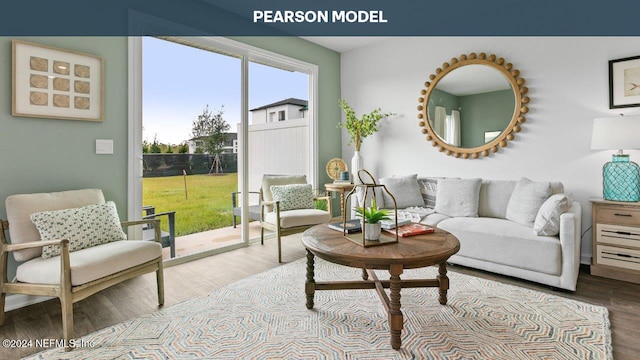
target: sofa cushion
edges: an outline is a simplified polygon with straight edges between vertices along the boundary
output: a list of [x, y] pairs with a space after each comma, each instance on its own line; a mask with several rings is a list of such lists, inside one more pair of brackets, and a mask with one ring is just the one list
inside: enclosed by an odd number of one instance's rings
[[448, 219], [452, 218], [451, 217], [446, 215], [437, 213], [433, 213], [424, 217], [420, 223], [431, 226], [436, 226], [442, 221]]
[[563, 183], [559, 182], [550, 182], [551, 194], [560, 194], [564, 193], [564, 188]]
[[438, 213], [453, 217], [478, 217], [479, 194], [481, 179], [477, 179], [439, 179], [437, 187], [437, 195], [435, 211]]
[[508, 205], [510, 199], [517, 182], [513, 180], [483, 180], [480, 188], [478, 212], [478, 217], [488, 217], [505, 219]]
[[551, 194], [551, 188], [549, 182], [535, 182], [523, 177], [516, 185], [507, 207], [506, 218], [507, 219], [526, 226], [533, 227], [536, 216], [543, 203], [548, 199]]
[[[18, 244], [27, 242], [40, 241], [40, 235], [36, 227], [30, 219], [31, 214], [38, 212], [80, 207], [88, 205], [104, 203], [105, 201], [102, 191], [99, 189], [82, 189], [47, 193], [19, 194], [7, 197], [5, 203], [6, 207], [7, 219], [10, 223], [9, 232], [12, 244]], [[13, 251], [14, 259], [19, 262], [25, 261], [41, 255], [41, 248]]]
[[288, 184], [286, 185], [274, 185], [270, 187], [274, 201], [279, 201], [279, 207], [281, 211], [300, 209], [310, 209], [315, 208], [314, 196], [312, 186], [311, 184]]
[[[126, 235], [122, 229], [114, 201], [110, 201], [103, 204], [88, 205], [83, 207], [41, 212], [35, 213], [30, 215], [31, 220], [35, 225], [39, 232], [43, 241], [69, 239], [69, 251], [75, 251], [115, 241], [126, 240]], [[60, 255], [60, 245], [47, 245], [42, 248], [42, 257], [47, 258]]]
[[[383, 178], [379, 180], [380, 184], [385, 185], [386, 189], [395, 197], [397, 209], [400, 209], [415, 206], [422, 207], [426, 206], [421, 194], [417, 179], [417, 174], [412, 174], [412, 175]], [[384, 203], [384, 208], [393, 208], [393, 201], [387, 193], [383, 191]]]
[[[329, 222], [330, 218], [329, 212], [316, 209], [300, 209], [294, 210], [280, 212], [280, 228], [290, 228], [300, 226], [320, 224], [320, 223]], [[271, 212], [266, 214], [265, 221], [272, 224], [276, 224], [276, 212]]]
[[559, 234], [560, 224], [560, 215], [566, 212], [570, 207], [572, 202], [566, 194], [553, 194], [543, 204], [539, 210], [536, 217], [533, 228], [535, 235], [554, 236]]
[[[162, 247], [160, 243], [148, 241], [141, 241], [123, 240], [92, 247], [70, 253], [71, 282], [73, 286], [81, 285], [158, 258], [162, 256]], [[16, 272], [17, 281], [29, 283], [60, 284], [60, 256], [48, 258], [37, 257], [18, 266]]]
[[457, 255], [548, 274], [559, 275], [562, 269], [562, 260], [560, 240], [556, 237], [537, 236], [532, 232], [531, 228], [508, 220], [492, 218], [459, 218], [444, 219], [437, 226], [451, 233], [460, 240], [460, 249]]
[[420, 192], [422, 196], [425, 203], [425, 207], [431, 208], [435, 208], [436, 203], [437, 187], [437, 181], [442, 178], [432, 177], [419, 177], [417, 179], [419, 186]]

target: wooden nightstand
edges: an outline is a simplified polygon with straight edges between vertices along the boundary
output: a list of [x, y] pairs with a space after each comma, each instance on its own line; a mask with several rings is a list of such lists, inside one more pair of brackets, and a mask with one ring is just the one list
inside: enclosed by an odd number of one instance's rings
[[614, 279], [636, 283], [640, 283], [640, 202], [631, 203], [608, 201], [601, 199], [591, 199], [592, 207], [592, 228], [593, 255], [591, 267], [591, 274]]

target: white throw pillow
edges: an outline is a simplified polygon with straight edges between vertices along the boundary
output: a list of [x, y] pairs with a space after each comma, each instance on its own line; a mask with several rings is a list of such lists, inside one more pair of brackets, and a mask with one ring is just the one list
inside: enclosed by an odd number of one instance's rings
[[443, 214], [452, 217], [478, 217], [479, 195], [481, 183], [481, 179], [477, 178], [475, 179], [439, 179], [437, 185], [437, 190], [435, 210], [436, 213]]
[[547, 236], [555, 236], [559, 234], [560, 226], [560, 215], [566, 212], [571, 205], [571, 200], [566, 194], [556, 194], [549, 197], [540, 208], [535, 219], [533, 228], [536, 235]]
[[[425, 205], [424, 200], [421, 194], [417, 179], [417, 174], [410, 175], [396, 177], [396, 176], [379, 179], [380, 184], [385, 185], [386, 189], [392, 194], [396, 201], [396, 205], [398, 209], [402, 209], [413, 206], [424, 207]], [[382, 191], [384, 199], [384, 208], [393, 208], [393, 200], [386, 192]]]
[[287, 185], [275, 185], [270, 187], [273, 197], [273, 201], [280, 201], [280, 211], [283, 211], [299, 209], [311, 209], [315, 208], [315, 203], [313, 197], [313, 193], [312, 184], [289, 184]]
[[[110, 201], [103, 204], [90, 205], [84, 207], [34, 213], [29, 216], [38, 230], [43, 241], [65, 239], [70, 240], [69, 248], [71, 252], [115, 241], [126, 240], [126, 235], [123, 231], [114, 202]], [[47, 245], [43, 247], [42, 257], [47, 258], [60, 255], [60, 246]]]
[[533, 227], [538, 212], [543, 203], [548, 199], [551, 194], [550, 182], [535, 182], [523, 177], [516, 185], [508, 204], [506, 214], [506, 219], [513, 221], [526, 226]]

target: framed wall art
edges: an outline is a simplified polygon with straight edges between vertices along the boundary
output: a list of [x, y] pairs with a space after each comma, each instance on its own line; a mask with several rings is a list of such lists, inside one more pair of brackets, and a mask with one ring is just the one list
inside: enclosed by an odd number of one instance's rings
[[103, 58], [94, 55], [60, 49], [22, 41], [13, 40], [12, 45], [13, 50], [12, 59], [12, 115], [17, 116], [96, 121], [103, 121]]
[[616, 108], [633, 107], [640, 106], [640, 56], [631, 57], [613, 60], [609, 60], [609, 87], [610, 109]]

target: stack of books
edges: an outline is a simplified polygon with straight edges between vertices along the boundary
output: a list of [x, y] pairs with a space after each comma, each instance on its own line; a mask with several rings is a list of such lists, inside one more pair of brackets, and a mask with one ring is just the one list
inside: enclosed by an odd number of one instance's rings
[[330, 223], [329, 222], [328, 227], [334, 230], [341, 231], [341, 232], [345, 229], [346, 229], [346, 233], [353, 233], [361, 231], [361, 220], [359, 219], [354, 219], [352, 220], [347, 220], [345, 224], [342, 221]]
[[349, 180], [343, 180], [337, 179], [332, 182], [335, 184], [351, 184], [351, 181]]
[[[392, 218], [392, 219], [380, 221], [382, 229], [394, 229], [396, 225], [395, 221], [396, 220]], [[405, 225], [411, 223], [410, 219], [398, 219], [397, 224], [399, 226]]]
[[[415, 223], [411, 223], [406, 225], [400, 226], [398, 228], [398, 237], [406, 237], [423, 234], [432, 233], [435, 231], [435, 228], [427, 225]], [[384, 229], [384, 231], [391, 232], [389, 233], [395, 234], [396, 229]]]

